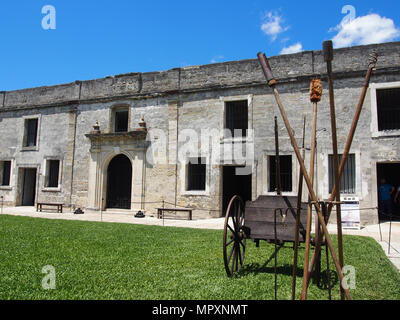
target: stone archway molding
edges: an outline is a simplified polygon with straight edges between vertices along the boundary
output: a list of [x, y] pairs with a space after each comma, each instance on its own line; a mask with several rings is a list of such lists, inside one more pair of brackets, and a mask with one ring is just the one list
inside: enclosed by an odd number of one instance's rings
[[105, 204], [107, 188], [107, 169], [110, 162], [117, 154], [124, 154], [131, 161], [132, 167], [131, 207], [130, 211], [135, 212], [142, 208], [143, 190], [143, 179], [145, 164], [145, 156], [147, 147], [146, 136], [146, 132], [140, 131], [131, 131], [124, 133], [107, 133], [103, 134], [99, 132], [92, 133], [86, 135], [91, 141], [89, 164], [88, 199], [88, 205], [86, 210], [93, 211], [105, 210]]

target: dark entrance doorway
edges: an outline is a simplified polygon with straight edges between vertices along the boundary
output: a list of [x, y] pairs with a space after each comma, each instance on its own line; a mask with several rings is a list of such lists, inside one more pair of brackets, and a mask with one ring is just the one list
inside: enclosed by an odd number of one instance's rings
[[106, 207], [108, 208], [131, 209], [131, 194], [132, 172], [132, 166], [129, 158], [122, 154], [121, 154], [114, 157], [111, 161], [108, 167], [107, 172], [107, 186]]
[[379, 187], [381, 179], [385, 179], [386, 183], [392, 185], [395, 189], [392, 195], [391, 203], [392, 205], [392, 219], [400, 221], [400, 197], [398, 202], [394, 204], [394, 198], [396, 194], [396, 190], [400, 187], [400, 162], [395, 163], [377, 163], [377, 180], [378, 200], [379, 216], [380, 220], [389, 220], [390, 218], [384, 210], [382, 204], [379, 200]]
[[21, 203], [19, 203], [23, 206], [34, 206], [35, 201], [36, 187], [36, 181], [37, 169], [35, 168], [24, 168], [20, 170], [21, 176]]
[[222, 215], [225, 216], [226, 210], [230, 200], [236, 194], [240, 196], [244, 201], [251, 201], [251, 196], [252, 190], [251, 185], [252, 177], [251, 172], [251, 168], [245, 168], [251, 174], [241, 175], [236, 175], [236, 168], [240, 168], [244, 169], [244, 167], [232, 166], [223, 166], [223, 181], [222, 210], [223, 208]]

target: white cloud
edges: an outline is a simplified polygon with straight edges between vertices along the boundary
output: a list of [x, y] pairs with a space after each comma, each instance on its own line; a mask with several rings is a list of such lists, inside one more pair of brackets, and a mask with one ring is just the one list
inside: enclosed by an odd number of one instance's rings
[[281, 54], [290, 54], [300, 52], [303, 50], [302, 44], [299, 42], [287, 47], [283, 48], [280, 53]]
[[283, 27], [282, 25], [283, 21], [282, 17], [277, 14], [278, 13], [271, 12], [267, 12], [264, 18], [265, 22], [262, 23], [261, 28], [262, 31], [271, 38], [272, 41], [275, 41], [278, 35], [283, 32], [289, 29], [289, 27]]
[[210, 62], [212, 63], [216, 63], [222, 61], [220, 60], [224, 59], [224, 56], [223, 55], [220, 55], [213, 57]]
[[400, 36], [400, 30], [396, 28], [393, 20], [376, 14], [371, 14], [359, 17], [355, 19], [345, 21], [337, 26], [330, 29], [329, 31], [338, 31], [337, 35], [334, 36], [332, 40], [335, 48], [341, 47], [345, 47], [353, 45], [362, 45], [392, 41]]

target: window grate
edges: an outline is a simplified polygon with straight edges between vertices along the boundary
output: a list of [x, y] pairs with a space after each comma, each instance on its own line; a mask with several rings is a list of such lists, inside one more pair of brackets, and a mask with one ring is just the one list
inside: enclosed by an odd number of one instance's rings
[[377, 101], [378, 127], [378, 131], [393, 130], [400, 129], [400, 88], [394, 88], [392, 89], [379, 89], [376, 91]]
[[38, 119], [27, 119], [26, 122], [26, 142], [25, 146], [28, 147], [36, 146], [37, 139]]
[[2, 176], [1, 183], [2, 181], [2, 186], [9, 186], [10, 184], [11, 165], [11, 161], [3, 161], [2, 166]]
[[248, 129], [248, 103], [247, 99], [242, 101], [234, 101], [226, 102], [225, 113], [225, 128], [231, 130], [232, 137], [235, 134], [234, 129], [242, 129], [242, 136], [246, 136], [247, 134], [246, 130]]
[[205, 190], [206, 184], [206, 164], [202, 164], [205, 162], [203, 158], [199, 158], [195, 159], [191, 159], [191, 160], [188, 165], [188, 182], [187, 186], [188, 186], [187, 190], [190, 191], [196, 191]]
[[58, 187], [59, 181], [59, 171], [60, 161], [58, 160], [48, 160], [48, 183], [47, 187]]
[[[344, 194], [355, 194], [356, 181], [355, 154], [349, 154], [348, 158], [344, 167], [344, 170], [341, 178], [340, 187], [340, 192]], [[334, 178], [334, 174], [333, 155], [329, 155], [329, 193], [333, 192], [332, 191], [335, 179]], [[342, 158], [341, 153], [338, 157], [339, 165]]]
[[116, 111], [115, 114], [115, 132], [127, 132], [128, 130], [128, 111], [124, 111]]
[[[288, 192], [292, 191], [292, 155], [285, 155], [279, 156], [280, 164], [280, 173], [281, 187], [281, 191]], [[272, 192], [276, 191], [276, 183], [277, 185], [276, 176], [276, 156], [269, 156], [269, 192]]]

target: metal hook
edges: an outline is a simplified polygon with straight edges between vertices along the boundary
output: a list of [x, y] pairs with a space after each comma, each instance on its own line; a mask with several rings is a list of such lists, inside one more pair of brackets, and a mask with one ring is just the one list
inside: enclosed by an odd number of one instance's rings
[[376, 51], [374, 50], [370, 53], [369, 57], [369, 61], [368, 66], [370, 68], [375, 68], [377, 63], [378, 57], [378, 55]]

